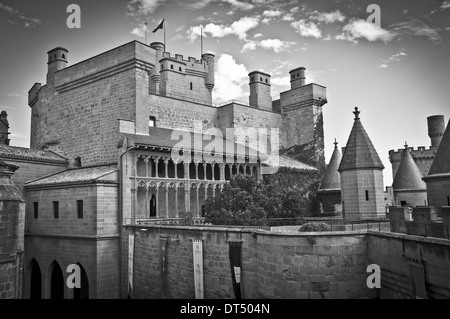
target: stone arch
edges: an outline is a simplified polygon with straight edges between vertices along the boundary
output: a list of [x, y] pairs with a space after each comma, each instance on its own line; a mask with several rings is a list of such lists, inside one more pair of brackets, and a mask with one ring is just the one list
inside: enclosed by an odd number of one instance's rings
[[39, 264], [36, 260], [37, 259], [33, 258], [30, 263], [31, 276], [30, 279], [30, 299], [42, 299], [42, 276]]
[[59, 264], [55, 259], [51, 264], [48, 272], [49, 278], [49, 290], [50, 288], [49, 295], [50, 299], [64, 299], [64, 287], [65, 285], [63, 273], [61, 268]]
[[77, 262], [77, 264], [80, 268], [80, 277], [81, 275], [80, 282], [80, 288], [74, 288], [73, 291], [73, 299], [89, 299], [89, 282], [87, 274], [85, 270], [81, 264]]

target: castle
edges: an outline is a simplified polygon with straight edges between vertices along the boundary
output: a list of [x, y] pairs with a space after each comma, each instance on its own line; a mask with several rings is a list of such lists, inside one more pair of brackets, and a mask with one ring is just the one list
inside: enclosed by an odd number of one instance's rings
[[[134, 41], [68, 67], [68, 50], [60, 46], [48, 51], [46, 84], [35, 83], [28, 93], [28, 103], [31, 109], [31, 148], [27, 149], [9, 146], [7, 118], [3, 112], [0, 120], [3, 143], [0, 147], [0, 158], [19, 167], [11, 179], [22, 192], [26, 202], [25, 221], [24, 298], [118, 298], [122, 296], [121, 284], [122, 225], [139, 223], [144, 218], [179, 218], [189, 211], [194, 218], [202, 216], [202, 207], [206, 197], [215, 195], [233, 175], [240, 173], [261, 177], [280, 166], [314, 170], [324, 164], [323, 122], [322, 107], [327, 101], [325, 87], [313, 83], [305, 85], [305, 68], [301, 67], [290, 71], [291, 89], [281, 93], [279, 100], [272, 100], [270, 75], [259, 71], [249, 73], [250, 94], [248, 103], [233, 101], [220, 105], [212, 105], [212, 93], [214, 86], [214, 54], [205, 53], [199, 59], [166, 53], [163, 43], [156, 42], [149, 45]], [[70, 290], [63, 285], [65, 269], [71, 264], [79, 264], [81, 271], [82, 288]], [[279, 151], [280, 155], [275, 162], [266, 159]], [[293, 149], [295, 160], [287, 156]]]

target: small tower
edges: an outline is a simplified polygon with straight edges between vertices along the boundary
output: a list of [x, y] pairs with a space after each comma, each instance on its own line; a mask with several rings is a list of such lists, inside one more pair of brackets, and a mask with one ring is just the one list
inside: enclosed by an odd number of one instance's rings
[[426, 185], [422, 179], [422, 175], [419, 169], [413, 159], [408, 148], [408, 146], [405, 142], [405, 148], [402, 153], [401, 161], [393, 182], [394, 199], [397, 205], [403, 206], [408, 205], [414, 206], [427, 205]]
[[159, 94], [159, 86], [161, 79], [161, 73], [160, 75], [161, 70], [160, 61], [163, 57], [163, 52], [165, 51], [165, 47], [163, 43], [158, 42], [154, 42], [150, 44], [150, 47], [155, 50], [155, 64], [153, 68], [150, 73], [150, 83], [149, 85], [150, 93], [157, 94]]
[[306, 69], [304, 67], [300, 67], [295, 69], [294, 69], [289, 72], [290, 74], [291, 89], [295, 89], [305, 85], [305, 79], [306, 81], [305, 72]]
[[9, 124], [7, 118], [7, 113], [6, 111], [2, 111], [0, 114], [0, 144], [3, 145], [9, 145], [10, 141], [10, 140], [8, 137], [10, 133], [9, 132]]
[[254, 71], [249, 74], [249, 81], [250, 89], [249, 104], [250, 106], [266, 110], [272, 111], [272, 101], [271, 92], [270, 75], [259, 71]]
[[214, 70], [215, 64], [215, 58], [214, 54], [210, 53], [205, 53], [201, 55], [202, 60], [206, 61], [208, 67], [208, 71], [207, 75], [205, 79], [205, 85], [211, 93], [215, 85], [215, 77], [214, 79], [215, 74]]
[[319, 202], [322, 202], [323, 212], [341, 212], [341, 192], [340, 175], [338, 171], [339, 165], [341, 161], [342, 157], [341, 153], [337, 147], [338, 143], [335, 139], [334, 145], [335, 145], [333, 153], [324, 175], [317, 193]]
[[372, 143], [363, 126], [359, 117], [360, 113], [356, 107], [353, 113], [355, 114], [354, 123], [338, 170], [340, 173], [342, 204], [343, 215], [346, 219], [353, 220], [371, 219], [385, 216], [383, 176], [382, 172], [384, 167]]
[[428, 127], [428, 134], [431, 140], [431, 147], [438, 149], [436, 148], [438, 148], [444, 133], [445, 129], [445, 120], [443, 115], [433, 115], [435, 116], [431, 116], [427, 117]]
[[450, 127], [450, 120], [444, 134], [441, 140], [428, 175], [429, 176], [423, 177], [427, 187], [428, 205], [431, 206], [450, 206]]
[[62, 47], [57, 47], [47, 52], [48, 56], [48, 60], [47, 85], [49, 84], [53, 84], [54, 77], [54, 73], [66, 67], [68, 62], [67, 58], [68, 50]]

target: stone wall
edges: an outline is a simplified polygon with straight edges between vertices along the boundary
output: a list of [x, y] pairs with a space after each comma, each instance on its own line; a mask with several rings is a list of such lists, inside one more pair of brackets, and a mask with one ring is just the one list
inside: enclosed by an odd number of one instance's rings
[[193, 272], [192, 239], [203, 238], [204, 282], [205, 298], [234, 298], [229, 261], [229, 240], [242, 240], [242, 276], [241, 289], [244, 298], [368, 298], [374, 295], [366, 286], [367, 248], [364, 232], [339, 232], [298, 234], [278, 233], [257, 230], [236, 228], [219, 228], [168, 226], [125, 226], [122, 239], [123, 292], [127, 292], [128, 246], [128, 234], [135, 233], [134, 266], [134, 298], [162, 298], [163, 292], [162, 253], [167, 241], [167, 284], [165, 292], [167, 298], [195, 298]]

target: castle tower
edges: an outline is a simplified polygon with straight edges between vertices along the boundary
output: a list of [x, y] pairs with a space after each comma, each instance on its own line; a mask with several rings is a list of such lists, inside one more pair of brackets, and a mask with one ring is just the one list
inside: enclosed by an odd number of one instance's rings
[[8, 137], [10, 133], [9, 132], [9, 124], [7, 118], [7, 113], [6, 111], [2, 111], [0, 114], [0, 144], [5, 145], [9, 145], [10, 141], [10, 140]]
[[401, 161], [393, 182], [394, 199], [397, 205], [407, 205], [418, 206], [427, 204], [426, 186], [422, 179], [422, 175], [419, 169], [413, 159], [408, 148], [408, 145], [405, 145], [405, 148], [402, 153]]
[[159, 42], [154, 42], [150, 44], [150, 47], [155, 50], [155, 64], [153, 68], [150, 73], [150, 83], [149, 88], [151, 93], [159, 94], [159, 86], [161, 79], [161, 75], [160, 73], [161, 69], [160, 64], [160, 60], [162, 59], [165, 48], [164, 44]]
[[205, 85], [211, 93], [215, 85], [215, 74], [214, 70], [215, 64], [215, 58], [214, 54], [210, 53], [205, 53], [201, 55], [202, 59], [202, 60], [206, 61], [208, 69], [208, 72], [205, 78]]
[[337, 146], [338, 144], [335, 139], [334, 145], [335, 145], [333, 153], [324, 175], [317, 193], [318, 199], [322, 204], [323, 210], [325, 212], [336, 212], [341, 211], [341, 192], [340, 175], [338, 171], [339, 165], [341, 161], [342, 157], [341, 153]]
[[48, 60], [47, 85], [52, 84], [53, 84], [54, 74], [55, 72], [65, 68], [66, 67], [68, 62], [67, 58], [68, 50], [62, 47], [57, 47], [47, 52], [48, 56]]
[[428, 127], [428, 134], [431, 140], [431, 146], [436, 148], [437, 149], [438, 148], [442, 138], [445, 131], [445, 120], [443, 115], [433, 115], [435, 116], [431, 116], [427, 117]]
[[305, 79], [306, 81], [305, 72], [306, 69], [304, 67], [300, 67], [290, 71], [290, 77], [291, 89], [295, 89], [301, 87], [305, 85]]
[[431, 167], [428, 176], [423, 177], [427, 187], [428, 203], [429, 206], [450, 206], [450, 129], [447, 123], [447, 127], [441, 140]]
[[354, 220], [358, 220], [375, 218], [385, 216], [383, 176], [382, 172], [384, 167], [372, 143], [363, 126], [359, 117], [360, 112], [356, 107], [354, 112], [355, 116], [354, 123], [344, 151], [342, 159], [338, 169], [340, 173], [342, 204], [343, 215], [345, 219]]
[[270, 111], [272, 111], [272, 101], [271, 92], [270, 75], [259, 71], [254, 71], [249, 74], [249, 83], [250, 89], [249, 104], [250, 106]]
[[321, 167], [325, 165], [324, 148], [323, 115], [322, 110], [322, 106], [327, 103], [326, 91], [326, 87], [313, 83], [305, 84], [305, 68], [301, 67], [290, 71], [291, 81], [291, 89], [280, 93], [280, 101], [282, 118], [283, 132], [285, 135], [285, 154], [293, 157], [300, 161], [310, 165]]
[[12, 182], [11, 177], [19, 167], [0, 161], [0, 219], [1, 223], [0, 232], [0, 299], [22, 299], [22, 289], [24, 238], [25, 212], [25, 202], [20, 191]]

